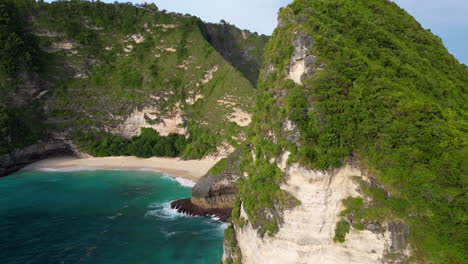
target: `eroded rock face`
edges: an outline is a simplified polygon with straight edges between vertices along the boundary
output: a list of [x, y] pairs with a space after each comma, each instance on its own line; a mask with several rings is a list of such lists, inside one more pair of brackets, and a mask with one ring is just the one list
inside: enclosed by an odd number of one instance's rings
[[220, 221], [227, 222], [231, 214], [232, 208], [204, 208], [196, 205], [191, 202], [190, 198], [185, 198], [187, 199], [182, 199], [174, 201], [170, 204], [172, 209], [176, 209], [179, 213], [183, 213], [188, 215], [199, 216], [213, 216], [218, 217]]
[[391, 233], [391, 245], [390, 250], [393, 252], [398, 252], [406, 250], [407, 246], [408, 246], [409, 232], [410, 232], [409, 227], [407, 224], [401, 221], [389, 221], [388, 224], [388, 228]]
[[289, 69], [288, 78], [292, 80], [297, 84], [302, 84], [302, 78], [304, 73], [309, 74], [312, 70], [317, 57], [310, 52], [309, 48], [313, 46], [313, 40], [311, 36], [306, 35], [302, 33], [296, 33], [296, 37], [293, 43], [294, 49], [294, 53], [292, 57], [290, 62]]
[[191, 199], [192, 203], [204, 208], [232, 208], [237, 195], [239, 189], [235, 182], [239, 177], [241, 175], [235, 171], [226, 171], [222, 173], [214, 175], [215, 174], [209, 174], [200, 179], [194, 187], [192, 191], [192, 197]]
[[51, 140], [47, 141], [40, 141], [34, 144], [22, 149], [18, 149], [9, 154], [4, 154], [0, 156], [0, 177], [5, 176], [19, 170], [28, 165], [32, 163], [46, 158], [60, 156], [72, 155], [74, 154], [70, 147], [64, 141], [58, 140]]
[[236, 181], [242, 176], [238, 168], [240, 161], [239, 157], [240, 153], [239, 151], [233, 153], [227, 158], [226, 165], [220, 173], [209, 172], [200, 179], [192, 189], [192, 197], [190, 198], [178, 200], [171, 203], [171, 207], [178, 210], [178, 212], [185, 213], [191, 215], [199, 215], [203, 216], [208, 215], [214, 215], [220, 218], [221, 221], [227, 221], [229, 218], [237, 196], [239, 189]]
[[[242, 264], [260, 263], [281, 264], [313, 263], [328, 264], [353, 263], [357, 264], [374, 263], [386, 263], [385, 255], [390, 252], [400, 252], [406, 249], [406, 240], [408, 233], [408, 229], [406, 225], [400, 222], [396, 223], [392, 222], [380, 224], [375, 230], [365, 230], [361, 231], [351, 228], [350, 233], [346, 235], [346, 241], [342, 243], [333, 242], [336, 224], [342, 219], [339, 215], [344, 208], [342, 200], [347, 198], [360, 196], [357, 183], [353, 177], [367, 178], [364, 172], [356, 166], [348, 165], [341, 168], [329, 171], [321, 171], [309, 170], [297, 163], [286, 166], [283, 161], [288, 155], [287, 153], [278, 160], [278, 167], [286, 173], [288, 179], [286, 183], [280, 186], [300, 200], [301, 205], [283, 212], [284, 221], [278, 233], [273, 237], [260, 237], [255, 229], [249, 222], [247, 215], [241, 206], [241, 218], [246, 223], [243, 227], [234, 226], [237, 245], [242, 253]], [[224, 260], [228, 258], [232, 249], [226, 249]]]
[[240, 161], [237, 157], [240, 155], [239, 151], [229, 155], [226, 166], [222, 172], [216, 174], [211, 172], [209, 172], [199, 180], [192, 190], [192, 197], [191, 199], [192, 203], [204, 208], [232, 208], [239, 189], [236, 181], [241, 177], [241, 173], [238, 168]]
[[[133, 136], [138, 136], [141, 132], [141, 128], [152, 128], [157, 131], [160, 135], [165, 136], [172, 133], [187, 135], [187, 129], [181, 126], [184, 122], [183, 112], [181, 111], [179, 103], [178, 105], [177, 103], [169, 113], [165, 115], [161, 115], [159, 108], [155, 107], [146, 107], [141, 110], [135, 109], [133, 113], [120, 125], [115, 129], [110, 132], [129, 138]], [[155, 119], [160, 118], [159, 122], [152, 123], [148, 121], [154, 119]]]

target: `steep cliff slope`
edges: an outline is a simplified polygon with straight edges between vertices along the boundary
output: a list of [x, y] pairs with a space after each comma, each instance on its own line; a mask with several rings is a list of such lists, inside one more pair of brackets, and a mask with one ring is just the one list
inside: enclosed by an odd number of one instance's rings
[[[200, 158], [214, 151], [221, 145], [237, 145], [245, 128], [249, 124], [255, 90], [252, 84], [256, 82], [260, 65], [259, 60], [242, 67], [239, 60], [226, 61], [209, 41], [216, 38], [201, 20], [193, 16], [158, 11], [156, 7], [151, 5], [135, 6], [128, 4], [106, 4], [101, 2], [65, 1], [46, 3], [27, 0], [3, 1], [0, 6], [3, 17], [1, 21], [2, 55], [0, 110], [2, 114], [0, 121], [6, 126], [1, 132], [0, 153], [11, 153], [16, 149], [28, 146], [39, 139], [56, 138], [72, 139], [74, 132], [81, 131], [87, 134], [95, 134], [94, 139], [109, 137], [105, 132], [127, 138], [139, 135], [141, 127], [152, 128], [164, 137], [173, 132], [187, 136], [190, 141], [182, 155], [189, 158]], [[243, 45], [230, 52], [231, 45], [224, 47], [222, 51], [231, 54], [250, 53], [251, 46]], [[256, 59], [260, 60], [267, 38], [262, 38], [255, 50]], [[251, 38], [239, 36], [245, 42]], [[249, 80], [243, 76], [248, 72]], [[246, 31], [248, 35], [259, 36]]]
[[425, 30], [410, 16], [389, 0], [335, 0], [319, 1], [297, 0], [280, 12], [279, 24], [266, 48], [263, 67], [259, 83], [260, 90], [249, 135], [250, 147], [245, 151], [240, 164], [239, 192], [232, 215], [232, 226], [226, 230], [224, 263], [463, 263], [466, 258], [466, 226], [465, 198], [467, 177], [466, 164], [466, 114], [468, 79], [468, 69], [447, 52], [440, 39]]
[[269, 36], [261, 35], [244, 30], [239, 29], [233, 25], [231, 25], [224, 21], [218, 24], [207, 23], [206, 28], [209, 41], [218, 52], [228, 61], [240, 71], [248, 79], [255, 85], [257, 81], [260, 69], [263, 59], [263, 52], [265, 45], [268, 42]]

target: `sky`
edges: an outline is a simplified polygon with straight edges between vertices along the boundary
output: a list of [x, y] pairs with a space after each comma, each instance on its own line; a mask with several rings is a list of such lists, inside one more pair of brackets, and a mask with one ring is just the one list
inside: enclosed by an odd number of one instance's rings
[[[187, 13], [197, 16], [208, 22], [218, 22], [222, 19], [243, 29], [247, 29], [264, 34], [270, 35], [273, 31], [277, 24], [277, 13], [280, 7], [288, 5], [293, 0], [153, 0], [130, 0], [134, 3], [153, 2], [161, 9], [165, 9], [172, 12]], [[461, 62], [468, 66], [468, 0], [394, 0], [399, 6], [403, 8], [412, 15], [421, 23], [424, 28], [429, 29], [436, 35], [441, 37], [448, 50]], [[104, 2], [113, 2], [113, 0], [107, 0]], [[122, 0], [123, 3], [129, 0]]]

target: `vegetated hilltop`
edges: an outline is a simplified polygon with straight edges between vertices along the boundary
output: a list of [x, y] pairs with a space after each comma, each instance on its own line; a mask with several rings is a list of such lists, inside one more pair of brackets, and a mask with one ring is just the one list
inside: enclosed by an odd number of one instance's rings
[[[415, 262], [420, 263], [463, 263], [467, 256], [466, 217], [467, 170], [467, 110], [468, 68], [456, 60], [447, 50], [440, 39], [421, 27], [417, 21], [394, 3], [386, 0], [335, 0], [319, 1], [297, 0], [280, 12], [280, 22], [265, 50], [263, 69], [259, 79], [259, 93], [249, 136], [250, 146], [245, 152], [240, 169], [249, 176], [240, 180], [240, 190], [232, 218], [235, 227], [226, 230], [225, 263], [252, 263], [262, 260], [266, 263], [315, 263], [381, 263]], [[252, 232], [271, 236], [261, 241]]]
[[[95, 155], [136, 154], [132, 151], [120, 150], [118, 144], [132, 144], [126, 138], [139, 135], [142, 127], [153, 128], [159, 135], [147, 132], [140, 141], [142, 147], [149, 149], [160, 140], [174, 143], [175, 139], [160, 139], [172, 133], [186, 135], [188, 139], [177, 154], [190, 158], [200, 158], [214, 151], [221, 145], [235, 145], [242, 137], [242, 131], [250, 122], [250, 113], [255, 92], [254, 85], [262, 56], [262, 51], [268, 37], [248, 32], [238, 43], [255, 43], [255, 54], [250, 56], [252, 46], [247, 44], [236, 47], [232, 54], [243, 54], [246, 59], [233, 58], [233, 62], [224, 59], [209, 42], [218, 36], [211, 35], [205, 23], [193, 16], [158, 11], [155, 5], [134, 6], [129, 3], [106, 4], [101, 2], [76, 1], [38, 2], [30, 0], [6, 0], [1, 2], [0, 35], [1, 40], [0, 53], [0, 122], [2, 126], [0, 144], [0, 153], [10, 153], [43, 139], [52, 137], [69, 139], [73, 136], [80, 146]], [[247, 66], [241, 68], [241, 61], [248, 62]], [[106, 151], [112, 144], [115, 151]], [[144, 156], [152, 155], [151, 151], [146, 151]], [[210, 28], [224, 27], [210, 24]], [[227, 46], [223, 51], [231, 52]]]

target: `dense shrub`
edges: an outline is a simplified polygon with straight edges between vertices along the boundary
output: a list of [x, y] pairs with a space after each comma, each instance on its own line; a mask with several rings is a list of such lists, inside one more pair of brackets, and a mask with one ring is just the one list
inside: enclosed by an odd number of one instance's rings
[[42, 134], [43, 128], [42, 122], [43, 118], [41, 111], [38, 111], [36, 107], [32, 106], [28, 108], [9, 108], [0, 106], [0, 154], [6, 153], [10, 152], [16, 148], [20, 148], [33, 143], [39, 139]]
[[[2, 1], [0, 4], [0, 92], [4, 93], [14, 87], [14, 83], [16, 78], [16, 74], [20, 71], [31, 70], [36, 70], [39, 66], [38, 58], [39, 54], [38, 43], [37, 39], [31, 34], [27, 33], [25, 29], [26, 26], [23, 22], [23, 16], [18, 9], [16, 5], [8, 1]], [[0, 98], [0, 104], [1, 104], [6, 102], [2, 102], [4, 98]]]
[[[278, 144], [292, 152], [291, 160], [298, 161], [311, 168], [324, 169], [341, 166], [349, 156], [358, 159], [376, 175], [379, 183], [385, 190], [370, 188], [367, 194], [376, 201], [365, 208], [356, 200], [344, 201], [351, 209], [346, 213], [349, 217], [369, 219], [404, 218], [410, 226], [412, 246], [417, 260], [436, 263], [463, 263], [466, 258], [466, 216], [467, 170], [466, 161], [467, 151], [466, 116], [467, 110], [468, 68], [456, 60], [446, 49], [439, 38], [433, 35], [393, 2], [378, 0], [341, 0], [319, 1], [297, 0], [279, 13], [282, 24], [274, 33], [266, 49], [265, 64], [271, 70], [263, 72], [259, 86], [263, 93], [258, 99], [252, 139], [274, 137]], [[317, 58], [314, 71], [304, 78], [303, 85], [297, 85], [286, 79], [284, 73], [288, 69], [293, 49], [292, 44], [298, 33], [312, 36], [314, 45], [309, 49]], [[300, 132], [300, 137], [283, 138], [283, 123], [276, 120], [292, 120]], [[260, 194], [253, 192], [243, 199], [252, 199]]]
[[347, 233], [349, 233], [350, 229], [350, 223], [344, 220], [342, 220], [338, 222], [336, 226], [335, 231], [334, 241], [342, 243], [345, 242], [345, 238]]
[[184, 135], [174, 134], [170, 134], [167, 136], [161, 136], [156, 130], [149, 128], [141, 128], [141, 134], [128, 139], [108, 133], [103, 132], [87, 133], [79, 131], [74, 134], [74, 140], [80, 148], [91, 155], [98, 157], [113, 156], [122, 156], [131, 155], [139, 157], [147, 158], [155, 156], [162, 157], [176, 157], [180, 155], [187, 146], [188, 142]]

